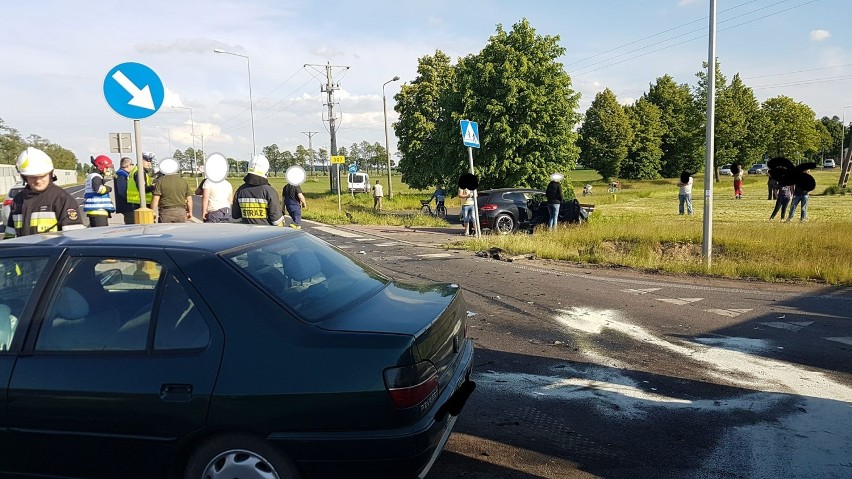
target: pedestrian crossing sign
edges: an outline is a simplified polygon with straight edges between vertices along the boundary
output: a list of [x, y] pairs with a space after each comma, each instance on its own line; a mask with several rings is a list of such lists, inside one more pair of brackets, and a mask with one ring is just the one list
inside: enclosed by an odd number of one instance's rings
[[462, 136], [464, 145], [469, 147], [480, 148], [480, 143], [478, 129], [478, 124], [475, 122], [467, 120], [461, 120], [460, 123]]

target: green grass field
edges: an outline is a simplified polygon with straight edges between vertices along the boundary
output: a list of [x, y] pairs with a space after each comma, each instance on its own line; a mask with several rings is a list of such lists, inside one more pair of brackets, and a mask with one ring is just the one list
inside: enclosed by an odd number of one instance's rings
[[[596, 210], [587, 224], [563, 226], [553, 232], [542, 230], [530, 235], [523, 233], [505, 236], [487, 235], [480, 239], [461, 240], [449, 247], [478, 250], [497, 246], [513, 254], [534, 253], [537, 257], [577, 262], [625, 266], [643, 270], [757, 279], [768, 281], [811, 281], [848, 285], [852, 283], [852, 195], [822, 195], [827, 187], [836, 184], [839, 170], [818, 170], [812, 172], [818, 187], [810, 196], [807, 222], [799, 223], [797, 214], [791, 223], [767, 220], [774, 206], [774, 200], [767, 200], [766, 175], [745, 175], [744, 198], [734, 200], [732, 177], [723, 177], [713, 187], [712, 267], [706, 271], [702, 258], [703, 210], [703, 176], [696, 176], [693, 192], [694, 216], [678, 216], [677, 179], [645, 181], [622, 181], [622, 190], [616, 194], [607, 193], [607, 186], [594, 171], [580, 170], [570, 173], [575, 193], [582, 203], [596, 204]], [[386, 214], [373, 214], [371, 196], [342, 194], [339, 212], [337, 196], [328, 193], [328, 177], [310, 178], [303, 186], [309, 205], [303, 213], [306, 218], [331, 224], [372, 224], [418, 226], [438, 226], [448, 224], [441, 220], [416, 214], [420, 206], [419, 200], [428, 198], [432, 191], [411, 190], [394, 176], [394, 200], [385, 199]], [[594, 185], [592, 196], [582, 197], [582, 185], [589, 182]], [[284, 185], [284, 179], [272, 177], [269, 182], [279, 191]], [[455, 199], [449, 199], [448, 206], [458, 206]], [[233, 178], [234, 185], [240, 185], [240, 179]]]

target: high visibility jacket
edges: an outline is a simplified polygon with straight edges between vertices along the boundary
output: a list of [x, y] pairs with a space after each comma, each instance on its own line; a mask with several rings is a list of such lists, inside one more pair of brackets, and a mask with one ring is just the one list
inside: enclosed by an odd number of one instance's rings
[[79, 206], [76, 200], [63, 189], [52, 183], [43, 192], [35, 192], [27, 188], [14, 197], [4, 235], [5, 238], [9, 238], [49, 232], [65, 231], [84, 227], [83, 223], [78, 210]]
[[243, 223], [283, 226], [284, 218], [280, 199], [277, 192], [268, 182], [266, 178], [249, 173], [244, 179], [245, 183], [238, 188], [234, 195], [234, 201], [232, 207], [232, 215], [234, 219], [241, 219]]
[[116, 211], [109, 194], [112, 188], [104, 184], [104, 178], [99, 172], [92, 172], [87, 177], [85, 187], [83, 208], [87, 215], [92, 216], [108, 216], [108, 213]]
[[[138, 189], [138, 167], [134, 166], [130, 171], [127, 183], [127, 195], [126, 193], [127, 203], [137, 205], [141, 204], [141, 200], [140, 193]], [[152, 200], [153, 184], [152, 178], [146, 173], [145, 174], [146, 205], [150, 206]]]

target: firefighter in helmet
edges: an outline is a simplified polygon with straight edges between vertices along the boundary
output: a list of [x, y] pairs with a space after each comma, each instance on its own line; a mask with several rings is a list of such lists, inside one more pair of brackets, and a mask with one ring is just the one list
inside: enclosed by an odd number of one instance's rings
[[110, 195], [112, 188], [105, 183], [112, 178], [114, 169], [112, 160], [107, 155], [101, 155], [90, 159], [96, 170], [90, 173], [86, 179], [83, 208], [89, 220], [89, 226], [94, 227], [107, 226], [112, 213], [116, 210]]
[[257, 155], [250, 160], [248, 173], [244, 178], [244, 183], [235, 191], [231, 214], [234, 219], [239, 220], [243, 223], [283, 226], [285, 221], [281, 205], [281, 201], [276, 190], [269, 183], [267, 177], [269, 167], [269, 160], [263, 155]]
[[10, 210], [9, 218], [4, 233], [5, 239], [34, 234], [71, 230], [84, 227], [79, 211], [78, 202], [66, 191], [54, 183], [55, 179], [53, 175], [54, 166], [50, 157], [40, 149], [28, 147], [17, 158], [16, 167], [26, 185], [25, 189], [14, 198]]

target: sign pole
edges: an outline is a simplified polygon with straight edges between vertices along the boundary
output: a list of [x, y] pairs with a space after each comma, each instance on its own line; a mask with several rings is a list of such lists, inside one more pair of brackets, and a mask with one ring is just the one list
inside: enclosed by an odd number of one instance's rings
[[141, 120], [134, 120], [134, 129], [137, 163], [137, 185], [140, 196], [140, 208], [134, 211], [134, 224], [154, 224], [154, 211], [150, 209], [146, 203], [145, 178], [145, 174], [142, 153], [142, 141], [140, 121]]
[[340, 179], [340, 163], [336, 163], [337, 188], [338, 204], [338, 211], [342, 211], [341, 200]]
[[[478, 190], [474, 190], [474, 196], [473, 194], [474, 204], [474, 212], [473, 214], [474, 218], [476, 238], [480, 238], [481, 234], [480, 224], [478, 214]], [[472, 147], [468, 147], [469, 159], [470, 173], [475, 175], [474, 168], [472, 149]]]

